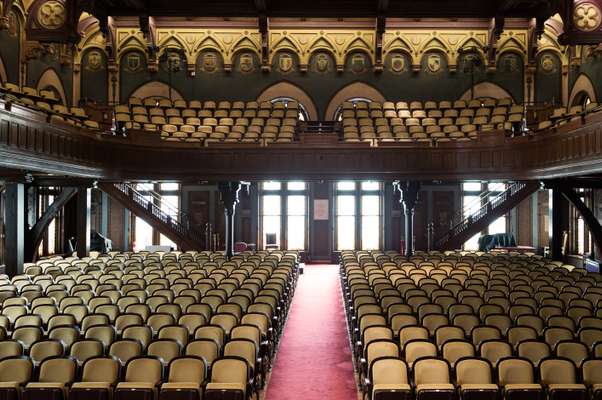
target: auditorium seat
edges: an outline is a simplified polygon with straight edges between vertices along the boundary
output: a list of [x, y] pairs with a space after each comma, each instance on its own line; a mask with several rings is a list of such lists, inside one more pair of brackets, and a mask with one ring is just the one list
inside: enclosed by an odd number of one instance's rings
[[[491, 374], [496, 374], [500, 392], [508, 399], [535, 398], [545, 389], [554, 398], [582, 398], [585, 383], [591, 390], [593, 383], [585, 380], [584, 374], [588, 361], [602, 352], [600, 321], [595, 315], [600, 308], [599, 288], [602, 278], [584, 270], [553, 263], [539, 256], [522, 256], [499, 253], [460, 254], [455, 252], [419, 252], [410, 259], [396, 253], [377, 251], [343, 251], [341, 255], [341, 276], [350, 326], [357, 326], [359, 338], [356, 353], [365, 359], [368, 349], [372, 352], [367, 329], [361, 334], [362, 325], [386, 316], [369, 329], [378, 329], [384, 333], [373, 343], [391, 343], [385, 332], [396, 334], [400, 360], [405, 361], [413, 373], [422, 360], [438, 360], [448, 363], [450, 376], [448, 380], [466, 398], [495, 398], [496, 388], [489, 385], [491, 394], [485, 389], [472, 393], [469, 385], [462, 389], [462, 382], [457, 365], [467, 360], [476, 360], [473, 365], [488, 363]], [[474, 373], [477, 384], [488, 385], [497, 381]], [[362, 360], [362, 371], [370, 375], [369, 366]], [[428, 391], [423, 389], [417, 396], [427, 397]], [[388, 355], [394, 354], [396, 350], [390, 349]], [[445, 388], [440, 396], [447, 396]], [[478, 371], [487, 370], [483, 365]]]

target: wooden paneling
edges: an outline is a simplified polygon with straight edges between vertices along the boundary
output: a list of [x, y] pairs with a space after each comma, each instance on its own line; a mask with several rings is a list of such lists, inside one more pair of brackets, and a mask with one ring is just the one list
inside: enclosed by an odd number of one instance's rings
[[[332, 227], [334, 220], [332, 200], [330, 198], [332, 186], [332, 182], [324, 181], [319, 182], [312, 182], [310, 190], [311, 195], [310, 197], [309, 218], [310, 234], [311, 232], [310, 242], [311, 250], [310, 254], [313, 261], [329, 261], [333, 250]], [[314, 220], [314, 200], [327, 200], [329, 203], [329, 220]]]

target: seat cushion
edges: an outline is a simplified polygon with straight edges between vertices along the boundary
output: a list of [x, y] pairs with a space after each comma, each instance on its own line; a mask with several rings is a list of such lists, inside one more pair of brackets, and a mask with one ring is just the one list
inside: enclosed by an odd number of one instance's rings
[[477, 391], [481, 390], [492, 391], [496, 391], [498, 390], [498, 386], [494, 384], [464, 384], [460, 386], [461, 391]]
[[410, 391], [411, 389], [410, 385], [408, 384], [376, 384], [372, 387], [374, 392], [383, 391]]
[[178, 382], [174, 383], [165, 383], [161, 386], [161, 390], [200, 390], [200, 385], [199, 383], [191, 382]]
[[586, 389], [585, 385], [581, 384], [550, 384], [552, 385], [548, 385], [548, 387], [550, 391], [561, 390], [570, 390], [585, 391]]
[[156, 386], [152, 383], [148, 382], [122, 382], [117, 384], [116, 390], [154, 390]]
[[17, 390], [18, 390], [20, 386], [18, 382], [0, 382], [0, 390], [12, 389]]
[[45, 382], [32, 382], [27, 384], [25, 388], [28, 389], [65, 389], [65, 384], [61, 383]]
[[222, 391], [226, 390], [231, 391], [240, 391], [244, 393], [245, 393], [246, 389], [246, 385], [242, 383], [208, 383], [206, 386], [206, 392], [214, 390], [215, 391]]
[[107, 390], [107, 391], [111, 390], [111, 383], [107, 382], [77, 382], [72, 385], [71, 390]]
[[454, 391], [454, 385], [452, 384], [421, 384], [423, 385], [418, 385], [416, 388], [417, 393], [424, 391]]
[[[602, 389], [602, 384], [595, 384], [593, 385], [592, 386], [592, 391], [594, 392], [601, 391]], [[2, 387], [1, 385], [0, 388]]]
[[517, 390], [517, 391], [521, 390], [536, 391], [541, 391], [542, 389], [541, 385], [537, 384], [508, 384], [503, 387], [507, 391]]

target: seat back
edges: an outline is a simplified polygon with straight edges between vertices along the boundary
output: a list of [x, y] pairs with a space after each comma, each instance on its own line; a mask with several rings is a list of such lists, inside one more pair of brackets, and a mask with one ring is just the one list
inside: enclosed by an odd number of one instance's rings
[[576, 368], [572, 361], [565, 359], [556, 358], [554, 359], [549, 358], [541, 361], [540, 366], [540, 379], [543, 385], [558, 384], [576, 384]]
[[76, 362], [70, 358], [49, 358], [42, 362], [40, 366], [39, 378], [39, 382], [58, 383], [67, 385], [74, 381], [76, 370]]
[[175, 382], [198, 383], [199, 387], [205, 380], [207, 368], [204, 359], [189, 356], [186, 356], [173, 359], [169, 365], [169, 373], [168, 382]]
[[373, 385], [385, 384], [384, 385], [408, 384], [408, 372], [406, 363], [398, 358], [392, 357], [376, 358], [372, 363], [370, 369], [370, 375], [372, 378]]
[[126, 366], [125, 382], [142, 382], [156, 384], [160, 383], [162, 378], [162, 364], [156, 357], [139, 357], [131, 359]]
[[501, 386], [504, 386], [510, 384], [530, 384], [534, 383], [533, 366], [529, 360], [518, 358], [507, 358], [499, 361], [497, 366], [498, 372], [498, 381]]
[[90, 358], [84, 363], [81, 381], [84, 382], [101, 382], [115, 384], [119, 377], [119, 362], [112, 358], [106, 357]]
[[33, 368], [31, 361], [25, 357], [16, 357], [14, 358], [10, 358], [0, 361], [0, 382], [16, 382], [21, 385], [23, 385], [31, 379]]
[[212, 366], [211, 375], [211, 383], [233, 383], [246, 384], [248, 375], [248, 365], [245, 359], [235, 357], [225, 357], [215, 361]]
[[416, 385], [433, 384], [446, 384], [450, 383], [449, 364], [443, 360], [432, 358], [425, 358], [416, 361], [414, 365], [414, 380]]
[[455, 364], [456, 376], [458, 385], [471, 384], [492, 384], [491, 364], [486, 359], [466, 358], [460, 360]]

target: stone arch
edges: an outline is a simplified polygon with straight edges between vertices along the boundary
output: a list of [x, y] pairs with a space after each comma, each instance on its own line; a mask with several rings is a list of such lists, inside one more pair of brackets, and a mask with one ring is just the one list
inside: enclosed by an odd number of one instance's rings
[[302, 88], [287, 81], [281, 81], [266, 88], [261, 92], [257, 99], [258, 102], [266, 101], [270, 101], [275, 98], [280, 97], [288, 97], [296, 100], [305, 107], [310, 120], [318, 120], [318, 110], [313, 100]]
[[[490, 82], [480, 82], [474, 86], [474, 98], [483, 98], [485, 97], [498, 99], [503, 98], [511, 98], [514, 100], [513, 96], [506, 90], [500, 86], [494, 83]], [[466, 100], [470, 99], [471, 94], [471, 90], [470, 88], [464, 92], [460, 98], [460, 100]]]
[[573, 86], [571, 90], [569, 98], [568, 105], [574, 105], [573, 103], [578, 95], [586, 94], [592, 102], [597, 102], [597, 97], [595, 88], [592, 83], [591, 79], [586, 75], [582, 73], [578, 77]]
[[[136, 97], [142, 99], [150, 97], [170, 98], [170, 86], [164, 82], [158, 81], [151, 81], [147, 82], [140, 86], [131, 93], [129, 97]], [[171, 90], [171, 96], [173, 100], [177, 100], [184, 99], [180, 92], [176, 89], [172, 87]]]
[[340, 89], [330, 100], [324, 114], [325, 120], [333, 120], [337, 109], [343, 102], [351, 98], [360, 97], [370, 99], [370, 100], [383, 103], [387, 100], [379, 90], [368, 84], [363, 82], [354, 82]]
[[42, 90], [47, 87], [53, 87], [59, 95], [63, 105], [67, 105], [67, 98], [62, 81], [56, 71], [52, 68], [48, 68], [40, 77], [37, 84], [37, 91]]

